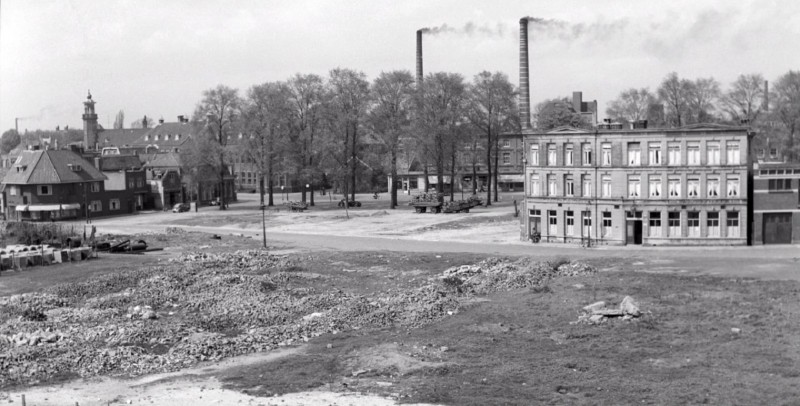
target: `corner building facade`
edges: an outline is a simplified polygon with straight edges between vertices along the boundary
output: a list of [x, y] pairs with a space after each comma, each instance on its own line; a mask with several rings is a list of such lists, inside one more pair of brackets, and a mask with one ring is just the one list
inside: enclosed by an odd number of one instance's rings
[[748, 241], [748, 180], [750, 135], [747, 128], [703, 124], [674, 129], [607, 129], [587, 130], [565, 127], [546, 132], [529, 131], [524, 134], [525, 162], [525, 200], [521, 228], [521, 239], [526, 240], [538, 230], [543, 242], [564, 243], [587, 243], [591, 245], [746, 245]]

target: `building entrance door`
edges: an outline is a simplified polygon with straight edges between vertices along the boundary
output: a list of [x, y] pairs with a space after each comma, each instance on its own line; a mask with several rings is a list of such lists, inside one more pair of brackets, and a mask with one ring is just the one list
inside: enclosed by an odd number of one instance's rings
[[642, 220], [627, 220], [627, 233], [626, 237], [627, 244], [642, 245], [642, 232], [643, 228], [642, 224]]
[[792, 213], [764, 213], [763, 232], [764, 244], [790, 244], [792, 240]]

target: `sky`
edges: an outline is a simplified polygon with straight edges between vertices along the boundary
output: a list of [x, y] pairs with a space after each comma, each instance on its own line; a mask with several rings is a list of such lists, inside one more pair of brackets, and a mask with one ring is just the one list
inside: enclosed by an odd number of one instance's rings
[[118, 111], [125, 111], [125, 126], [145, 115], [175, 122], [178, 115], [191, 115], [204, 90], [222, 84], [237, 88], [243, 96], [252, 85], [287, 79], [297, 73], [313, 73], [326, 76], [332, 68], [343, 67], [363, 71], [371, 81], [381, 72], [402, 69], [415, 73], [415, 30], [430, 27], [423, 40], [425, 74], [440, 71], [461, 73], [468, 81], [483, 70], [504, 72], [514, 84], [518, 84], [519, 19], [528, 16], [544, 19], [529, 26], [529, 44], [532, 103], [581, 91], [585, 100], [598, 100], [602, 118], [606, 104], [625, 89], [647, 87], [654, 91], [665, 76], [673, 71], [688, 79], [713, 76], [726, 88], [739, 74], [759, 73], [772, 82], [790, 70], [800, 70], [800, 2], [793, 0], [677, 0], [663, 1], [615, 0], [520, 0], [488, 1], [466, 0], [296, 0], [292, 1], [198, 0], [0, 0], [0, 132], [13, 127], [16, 116], [20, 129], [82, 128], [83, 102], [91, 89], [101, 125], [110, 128]]

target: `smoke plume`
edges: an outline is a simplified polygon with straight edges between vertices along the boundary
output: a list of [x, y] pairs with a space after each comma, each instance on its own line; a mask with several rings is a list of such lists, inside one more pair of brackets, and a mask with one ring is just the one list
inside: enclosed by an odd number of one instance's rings
[[548, 19], [528, 16], [523, 18], [529, 20], [528, 29], [542, 35], [564, 41], [569, 41], [581, 39], [594, 40], [607, 40], [608, 37], [624, 33], [629, 27], [629, 21], [625, 19], [588, 23], [570, 23], [565, 21], [553, 19]]
[[452, 27], [445, 23], [439, 26], [421, 28], [420, 31], [427, 35], [435, 35], [446, 34], [457, 35], [476, 36], [501, 37], [505, 35], [508, 30], [505, 24], [499, 23], [494, 26], [484, 25], [480, 25], [470, 21], [460, 28]]

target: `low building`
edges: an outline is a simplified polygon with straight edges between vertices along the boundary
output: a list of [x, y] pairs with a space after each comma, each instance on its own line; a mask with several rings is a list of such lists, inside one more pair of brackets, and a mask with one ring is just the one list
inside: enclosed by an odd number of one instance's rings
[[779, 244], [800, 243], [800, 164], [782, 163], [759, 163], [754, 167], [753, 174], [753, 239], [753, 244]]
[[105, 182], [108, 178], [90, 163], [71, 150], [32, 150], [21, 152], [18, 158], [9, 170], [3, 181], [3, 189], [6, 219], [11, 220], [28, 220], [45, 221], [116, 214], [110, 208], [111, 203], [105, 192]]
[[565, 243], [672, 245], [747, 245], [749, 142], [751, 134], [747, 128], [715, 125], [695, 125], [676, 129], [605, 129], [585, 130], [567, 127], [545, 132], [526, 131], [524, 135], [526, 158], [525, 202], [521, 238], [526, 239], [535, 232], [541, 233], [542, 241]]
[[104, 184], [105, 195], [108, 200], [108, 211], [117, 214], [129, 214], [144, 209], [146, 197], [150, 190], [146, 180], [145, 171], [141, 162], [137, 156], [131, 155], [103, 155], [95, 158], [96, 166], [106, 177]]

